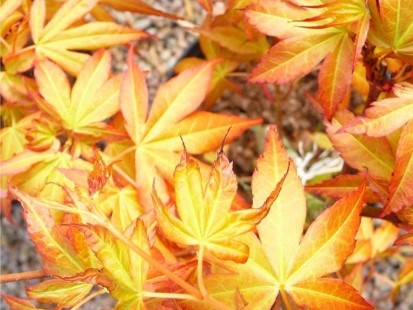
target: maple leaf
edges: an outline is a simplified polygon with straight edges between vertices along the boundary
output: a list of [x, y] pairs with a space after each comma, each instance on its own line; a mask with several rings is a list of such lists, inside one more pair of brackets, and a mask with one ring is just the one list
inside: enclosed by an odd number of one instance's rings
[[[326, 118], [331, 119], [348, 91], [351, 83], [353, 70], [358, 59], [367, 36], [368, 28], [369, 13], [364, 1], [356, 0], [347, 2], [318, 4], [313, 6], [308, 3], [301, 2], [293, 3], [277, 1], [263, 1], [247, 9], [246, 17], [260, 31], [283, 39], [272, 47], [268, 53], [262, 57], [261, 61], [252, 73], [251, 82], [265, 83], [286, 83], [306, 75], [312, 70], [324, 59], [320, 69], [319, 80], [320, 86], [318, 96]], [[350, 29], [352, 24], [357, 24], [356, 46], [354, 46], [353, 35]]]
[[[305, 37], [305, 40], [300, 36], [288, 38], [276, 44], [267, 54], [262, 57], [262, 60], [254, 70], [250, 79], [251, 82], [282, 83], [286, 83], [310, 73], [324, 58], [325, 60], [320, 70], [319, 81], [322, 86], [322, 90], [319, 94], [326, 118], [331, 118], [337, 108], [339, 103], [343, 98], [351, 82], [352, 70], [352, 66], [351, 62], [353, 53], [352, 45], [352, 41], [347, 33], [341, 29], [333, 28], [311, 35]], [[333, 50], [332, 54], [329, 53]]]
[[[202, 52], [208, 60], [223, 58], [223, 60], [214, 67], [208, 92], [208, 94], [203, 103], [203, 107], [207, 110], [220, 98], [226, 88], [238, 93], [241, 93], [240, 87], [229, 79], [227, 77], [228, 74], [232, 72], [237, 68], [239, 63], [236, 61], [231, 60], [231, 55], [223, 48], [216, 43], [204, 36], [200, 36], [199, 42]], [[174, 72], [179, 73], [188, 68], [204, 63], [204, 59], [193, 57], [183, 59], [174, 67]]]
[[337, 44], [343, 36], [343, 32], [337, 29], [331, 29], [305, 37], [306, 40], [299, 36], [286, 39], [276, 44], [267, 54], [263, 56], [261, 61], [254, 70], [250, 82], [286, 83], [303, 76], [309, 73], [317, 65], [335, 48]]
[[[318, 183], [306, 185], [305, 188], [306, 191], [312, 193], [326, 195], [338, 199], [344, 195], [348, 193], [357, 189], [362, 183], [366, 181], [366, 176], [363, 174], [358, 174], [354, 175], [339, 175], [331, 179], [325, 180]], [[378, 201], [378, 198], [373, 190], [367, 186], [366, 191], [365, 201], [369, 203], [374, 203]], [[386, 187], [389, 185], [387, 183], [382, 185]]]
[[389, 180], [393, 171], [394, 163], [394, 155], [391, 146], [387, 137], [371, 137], [360, 135], [356, 135], [344, 132], [342, 132], [341, 128], [350, 122], [354, 119], [354, 117], [351, 112], [344, 110], [337, 112], [331, 123], [325, 122], [327, 133], [334, 147], [351, 167], [363, 171], [367, 168], [368, 172], [372, 177], [380, 179]]
[[17, 50], [20, 50], [26, 43], [29, 37], [29, 30], [27, 26], [27, 21], [25, 17], [25, 12], [21, 8], [22, 0], [9, 0], [0, 2], [0, 23], [2, 27], [0, 42], [0, 57], [4, 57], [12, 53]]
[[35, 307], [32, 303], [27, 300], [22, 299], [11, 295], [1, 294], [1, 296], [10, 307], [14, 310], [40, 310], [40, 308]]
[[19, 119], [13, 118], [11, 124], [7, 127], [1, 128], [0, 133], [0, 157], [1, 161], [0, 165], [1, 169], [0, 183], [2, 194], [0, 198], [1, 204], [1, 212], [12, 222], [13, 222], [11, 214], [11, 200], [7, 196], [7, 190], [9, 178], [7, 175], [3, 174], [5, 170], [4, 166], [8, 164], [14, 156], [23, 152], [27, 143], [25, 133], [36, 115], [32, 115]]
[[202, 184], [202, 179], [197, 162], [189, 157], [188, 153], [184, 151], [181, 160], [174, 173], [174, 185], [176, 193], [176, 205], [179, 218], [174, 217], [158, 197], [154, 189], [153, 196], [158, 222], [161, 228], [169, 239], [179, 244], [188, 245], [195, 245], [199, 247], [201, 253], [205, 249], [217, 257], [224, 259], [228, 259], [239, 262], [245, 262], [248, 257], [248, 248], [245, 244], [232, 240], [232, 238], [252, 230], [255, 226], [267, 213], [271, 204], [277, 197], [284, 178], [279, 182], [268, 196], [260, 209], [250, 209], [235, 211], [229, 211], [236, 194], [237, 184], [235, 176], [232, 170], [232, 166], [223, 152], [219, 153], [211, 172], [208, 182], [204, 188]]
[[[401, 220], [403, 223], [408, 225], [407, 228], [408, 233], [406, 234], [410, 236], [410, 243], [411, 241], [412, 233], [411, 229], [411, 225], [413, 225], [413, 206], [409, 206], [409, 207], [401, 209], [397, 214], [397, 218]], [[400, 238], [403, 238], [403, 236], [400, 236]]]
[[35, 80], [29, 77], [24, 76], [16, 74], [11, 74], [7, 72], [1, 71], [0, 74], [0, 94], [5, 100], [9, 102], [14, 103], [15, 108], [17, 104], [21, 108], [22, 106], [27, 108], [32, 107], [33, 103], [33, 99], [28, 95], [37, 89]]
[[97, 4], [99, 0], [70, 0], [65, 2], [57, 11], [49, 21], [45, 25], [46, 15], [46, 0], [35, 0], [31, 6], [29, 22], [31, 34], [34, 44], [26, 47], [4, 58], [4, 63], [8, 72], [22, 72], [30, 69], [33, 65], [35, 59], [41, 59], [45, 57], [52, 59], [72, 75], [76, 75], [82, 67], [84, 62], [90, 57], [86, 54], [77, 51], [82, 50], [93, 50], [105, 47], [122, 44], [137, 40], [148, 35], [141, 31], [124, 27], [113, 22], [92, 22], [74, 27], [69, 27], [93, 9]]
[[[46, 274], [62, 277], [71, 276], [84, 271], [85, 268], [93, 268], [98, 266], [90, 256], [94, 254], [87, 248], [82, 248], [82, 244], [79, 236], [73, 235], [70, 237], [74, 243], [69, 242], [67, 229], [58, 225], [57, 221], [52, 215], [47, 205], [55, 206], [60, 204], [52, 201], [43, 201], [35, 198], [15, 188], [9, 188], [12, 195], [20, 201], [23, 207], [24, 213], [24, 217], [30, 237], [35, 245], [37, 253], [41, 256], [43, 264], [43, 269]], [[83, 251], [83, 255], [78, 255], [79, 251]]]
[[76, 81], [71, 90], [68, 78], [62, 69], [51, 61], [45, 60], [37, 62], [35, 68], [35, 75], [39, 90], [44, 99], [41, 106], [51, 117], [62, 123], [62, 126], [67, 130], [75, 133], [96, 136], [108, 126], [103, 121], [115, 114], [119, 109], [119, 100], [120, 76], [115, 76], [111, 77], [111, 56], [109, 51], [101, 50], [97, 52], [87, 61], [78, 75]]
[[138, 203], [138, 191], [130, 185], [126, 185], [125, 187], [119, 188], [116, 186], [106, 186], [104, 191], [100, 192], [98, 199], [97, 205], [100, 210], [105, 210], [105, 214], [109, 215], [113, 225], [123, 231], [128, 227], [140, 216], [144, 213], [144, 208]]
[[395, 241], [395, 245], [413, 245], [413, 230], [411, 230], [405, 234], [402, 235]]
[[[247, 291], [251, 289], [255, 294], [254, 300], [265, 300], [268, 310], [280, 292], [285, 303], [290, 304], [290, 298], [301, 307], [308, 307], [312, 309], [321, 309], [327, 304], [329, 308], [346, 309], [372, 309], [371, 305], [366, 302], [355, 289], [338, 279], [326, 278], [320, 278], [340, 269], [348, 255], [352, 252], [355, 242], [354, 238], [360, 225], [360, 215], [366, 185], [361, 185], [357, 190], [345, 195], [342, 199], [326, 210], [313, 222], [300, 242], [303, 230], [306, 210], [303, 189], [292, 166], [277, 199], [268, 215], [257, 227], [264, 252], [268, 262], [262, 259], [258, 261], [259, 268], [255, 267], [247, 271], [238, 270], [241, 281], [239, 289], [249, 304]], [[254, 203], [260, 203], [263, 196], [267, 195], [272, 184], [279, 182], [282, 174], [286, 170], [287, 156], [278, 136], [275, 127], [271, 127], [267, 136], [266, 147], [262, 157], [257, 161], [257, 170], [254, 175], [253, 182]], [[255, 290], [249, 279], [254, 279], [254, 271], [261, 280]], [[263, 286], [269, 290], [265, 293], [258, 288]], [[263, 279], [266, 284], [262, 285]]]
[[[272, 255], [276, 254], [278, 259], [278, 264], [273, 266], [274, 269], [281, 281], [286, 277], [297, 253], [300, 240], [302, 236], [302, 227], [304, 227], [306, 214], [305, 197], [303, 188], [300, 180], [297, 175], [295, 167], [291, 165], [290, 169], [277, 200], [271, 207], [269, 214], [257, 227], [258, 232], [265, 251], [267, 255]], [[282, 179], [283, 175], [287, 169], [289, 161], [284, 148], [277, 135], [276, 127], [270, 127], [266, 139], [266, 150], [257, 162], [257, 167], [254, 173], [252, 181], [253, 207], [257, 207], [264, 201], [271, 191], [274, 186]], [[294, 223], [295, 230], [291, 230], [291, 223]], [[290, 206], [294, 206], [294, 212], [291, 211]]]
[[399, 232], [398, 228], [390, 222], [386, 221], [382, 221], [379, 226], [374, 229], [374, 227], [372, 219], [363, 217], [356, 238], [356, 245], [351, 255], [347, 258], [346, 263], [349, 264], [353, 264], [360, 263], [375, 259], [379, 257], [383, 257], [383, 253], [391, 247], [398, 236]]
[[[412, 159], [412, 138], [411, 133], [413, 129], [413, 125], [411, 120], [412, 116], [409, 110], [413, 101], [412, 93], [411, 89], [406, 88], [395, 87], [396, 94], [398, 94], [400, 98], [390, 98], [375, 102], [372, 107], [365, 111], [366, 117], [349, 119], [346, 125], [338, 131], [338, 134], [343, 133], [351, 134], [357, 139], [366, 139], [370, 138], [360, 135], [365, 134], [372, 137], [370, 139], [387, 139], [385, 136], [400, 128], [402, 133], [396, 144], [396, 155], [392, 166], [393, 170], [389, 181], [388, 197], [385, 197], [384, 208], [381, 214], [383, 216], [390, 214], [392, 212], [396, 213], [413, 203], [413, 195], [410, 189], [412, 185], [412, 175], [411, 171]], [[369, 173], [377, 177], [376, 173], [369, 169]], [[380, 158], [385, 158], [382, 154]]]
[[76, 305], [86, 297], [90, 291], [92, 287], [92, 285], [88, 283], [73, 283], [65, 281], [61, 279], [50, 279], [34, 285], [26, 287], [27, 296], [31, 298], [40, 302], [47, 303], [51, 303], [56, 304], [57, 307], [72, 307]]
[[[239, 309], [237, 301], [240, 293], [244, 300], [248, 305], [245, 309], [271, 309], [278, 293], [279, 287], [278, 283], [274, 280], [276, 276], [271, 266], [257, 237], [254, 233], [247, 233], [233, 238], [239, 242], [242, 242], [248, 245], [250, 251], [248, 260], [244, 264], [240, 264], [230, 261], [216, 261], [213, 256], [209, 260], [216, 263], [212, 273], [205, 277], [205, 285], [209, 295], [215, 298], [232, 309]], [[179, 303], [184, 309], [205, 310], [212, 309], [209, 305], [203, 302], [181, 301]], [[222, 268], [216, 267], [221, 265]]]
[[[99, 195], [96, 195], [89, 198], [88, 192], [90, 191], [89, 186], [87, 181], [94, 178], [90, 173], [88, 177], [87, 171], [78, 169], [65, 169], [61, 168], [58, 170], [77, 185], [73, 190], [65, 186], [65, 193], [69, 195], [71, 200], [75, 206], [82, 210], [88, 210], [97, 208], [101, 214], [109, 218], [116, 228], [124, 232], [134, 221], [144, 213], [144, 208], [138, 203], [138, 193], [136, 189], [129, 184], [123, 187], [118, 186], [112, 182], [106, 182], [104, 187], [99, 191]], [[108, 180], [105, 176], [98, 176], [96, 180], [92, 181], [96, 185], [102, 184], [100, 178]], [[99, 172], [105, 174], [106, 166], [103, 161], [99, 165], [104, 170]], [[146, 221], [145, 224], [150, 225]]]
[[413, 3], [408, 0], [399, 0], [377, 1], [369, 0], [368, 3], [371, 14], [371, 25], [369, 39], [374, 45], [383, 49], [392, 51], [399, 57], [411, 63], [413, 60], [413, 30], [408, 17], [413, 11]]
[[[268, 50], [269, 46], [265, 36], [245, 22], [243, 14], [245, 7], [251, 1], [246, 1], [240, 2], [239, 1], [232, 3], [227, 3], [227, 9], [221, 14], [210, 19], [206, 19], [203, 26], [194, 30], [200, 33], [201, 41], [208, 40], [221, 49], [221, 57], [228, 60], [239, 61], [246, 61], [255, 60]], [[205, 54], [206, 51], [202, 48]]]
[[318, 32], [311, 29], [300, 28], [304, 24], [302, 21], [312, 17], [316, 16], [323, 11], [320, 9], [315, 9], [309, 10], [306, 8], [295, 4], [290, 1], [274, 0], [261, 0], [261, 1], [254, 3], [247, 7], [245, 14], [249, 22], [260, 31], [270, 36], [274, 36], [283, 39], [290, 37]]
[[39, 152], [44, 151], [50, 148], [57, 143], [59, 134], [61, 133], [61, 125], [54, 120], [49, 118], [43, 113], [41, 113], [38, 118], [33, 121], [32, 128], [26, 133], [26, 137], [29, 143], [28, 142], [27, 148], [34, 151]]
[[16, 10], [18, 9], [22, 2], [22, 0], [5, 0], [7, 1], [2, 1], [0, 8], [0, 23], [3, 23], [6, 18]]
[[[43, 161], [38, 162], [29, 167], [30, 168], [12, 176], [8, 183], [34, 196], [62, 202], [64, 201], [65, 197], [63, 186], [67, 186], [69, 188], [74, 188], [75, 183], [60, 172], [59, 169], [76, 169], [84, 171], [92, 170], [90, 164], [82, 159], [78, 158], [73, 158], [73, 156], [66, 152], [59, 151], [47, 154], [47, 152], [41, 156], [37, 155], [37, 159], [43, 157]], [[20, 156], [16, 156], [9, 160], [11, 165], [13, 160], [24, 162], [24, 158]]]
[[[108, 287], [113, 297], [119, 300], [118, 308], [122, 309], [124, 305], [131, 303], [135, 304], [136, 308], [141, 309], [143, 306], [144, 284], [146, 279], [149, 265], [143, 259], [110, 233], [106, 228], [96, 225], [71, 225], [84, 234], [90, 247], [99, 259], [103, 267], [102, 269], [107, 278], [113, 281], [116, 285]], [[146, 252], [149, 252], [149, 244], [143, 222], [139, 218], [135, 222], [130, 236], [130, 240]]]
[[342, 36], [338, 42], [336, 47], [333, 52], [326, 57], [320, 69], [318, 80], [319, 85], [321, 86], [318, 93], [318, 99], [321, 102], [325, 116], [329, 119], [333, 116], [348, 91], [352, 81], [353, 65], [351, 61], [354, 57], [354, 43], [349, 34], [347, 34]]
[[[213, 68], [218, 60], [210, 61], [183, 72], [160, 87], [155, 97], [149, 113], [148, 92], [144, 76], [133, 59], [132, 49], [128, 55], [128, 69], [122, 81], [120, 97], [122, 115], [125, 121], [125, 128], [131, 140], [113, 142], [105, 149], [105, 153], [117, 159], [122, 159], [121, 163], [117, 164], [121, 169], [114, 169], [119, 175], [119, 170], [128, 177], [128, 182], [132, 184], [139, 190], [141, 203], [146, 207], [151, 205], [150, 191], [154, 178], [159, 175], [170, 182], [173, 171], [179, 159], [179, 153], [182, 149], [181, 137], [185, 141], [188, 151], [193, 154], [201, 154], [218, 148], [229, 127], [232, 127], [224, 142], [230, 143], [249, 127], [260, 123], [262, 119], [245, 119], [239, 117], [200, 111], [196, 111], [206, 96]], [[158, 186], [166, 186], [159, 183]]]
[[38, 117], [38, 113], [37, 113], [19, 119], [13, 118], [11, 125], [0, 129], [1, 157], [2, 161], [6, 160], [24, 151], [27, 143], [27, 140], [25, 136], [25, 132], [27, 131], [34, 119]]
[[305, 305], [311, 309], [324, 309], [324, 307], [346, 310], [344, 309], [374, 309], [372, 305], [367, 302], [354, 288], [339, 279], [327, 278], [321, 278], [316, 280], [309, 280], [301, 282], [293, 287], [290, 293], [293, 299], [300, 305]]
[[[143, 296], [136, 295], [142, 293], [143, 287], [149, 265], [138, 255], [115, 237], [105, 228], [94, 224], [93, 219], [84, 221], [76, 214], [64, 214], [62, 225], [58, 225], [56, 220], [52, 217], [49, 209], [63, 210], [70, 213], [82, 213], [82, 211], [89, 211], [75, 196], [71, 195], [72, 199], [76, 200], [74, 207], [63, 205], [53, 201], [41, 200], [30, 196], [12, 187], [11, 192], [22, 203], [29, 233], [43, 262], [43, 269], [46, 274], [58, 277], [29, 287], [27, 291], [29, 296], [39, 301], [44, 302], [54, 303], [64, 307], [74, 306], [84, 298], [95, 284], [105, 287], [122, 303], [133, 300], [142, 302]], [[143, 222], [139, 219], [135, 219], [125, 232], [130, 241], [149, 253], [149, 244]]]
[[[274, 225], [282, 225], [282, 230], [272, 225], [272, 235], [259, 227], [265, 222], [258, 223], [257, 230], [265, 232], [260, 234], [260, 240], [253, 234], [246, 234], [235, 238], [245, 243], [250, 247], [250, 254], [247, 262], [241, 265], [230, 261], [219, 262], [218, 267], [213, 273], [205, 278], [205, 285], [210, 295], [230, 307], [236, 309], [236, 295], [239, 290], [247, 304], [259, 309], [271, 309], [279, 293], [292, 310], [290, 298], [301, 307], [307, 307], [313, 309], [323, 309], [327, 304], [329, 308], [346, 309], [374, 309], [354, 288], [339, 279], [327, 278], [322, 277], [340, 268], [346, 258], [352, 251], [354, 244], [354, 239], [360, 219], [360, 213], [363, 185], [358, 190], [346, 195], [332, 207], [323, 213], [310, 227], [302, 242], [298, 239], [295, 244], [288, 243], [280, 244], [277, 239], [282, 240], [282, 237], [275, 239], [279, 233], [286, 233], [284, 237], [291, 241], [290, 234], [296, 235], [296, 231], [302, 234], [303, 224], [294, 225], [291, 221], [284, 225], [280, 214], [288, 212], [279, 209], [289, 210], [290, 214], [295, 213], [295, 204], [280, 204], [277, 199], [266, 218], [270, 217], [270, 223]], [[271, 167], [274, 157], [267, 152], [271, 147], [264, 152], [264, 157], [260, 158], [262, 167]], [[193, 303], [185, 301], [181, 303], [191, 309], [209, 309], [207, 305], [200, 303]], [[288, 176], [284, 183], [284, 188], [297, 177], [292, 166]], [[270, 247], [271, 241], [277, 242], [279, 246], [284, 246], [274, 253]], [[286, 159], [286, 153], [279, 149], [276, 154]], [[284, 276], [275, 270], [286, 271]], [[304, 213], [306, 208], [300, 208], [298, 212]], [[267, 138], [267, 147], [273, 142]], [[284, 189], [282, 189], [278, 198], [282, 198]], [[290, 254], [284, 255], [284, 251]], [[323, 260], [323, 264], [318, 263]]]
[[268, 50], [268, 44], [264, 36], [260, 36], [255, 40], [249, 39], [245, 30], [240, 27], [238, 27], [231, 25], [218, 25], [208, 29], [199, 29], [198, 31], [204, 36], [223, 47], [234, 53], [240, 54], [242, 58], [247, 59], [253, 59], [260, 56]]
[[364, 282], [362, 271], [363, 271], [363, 265], [361, 262], [360, 264], [356, 264], [351, 270], [351, 271], [344, 276], [344, 281], [349, 284], [355, 288], [360, 292], [363, 292]]
[[409, 258], [407, 258], [400, 272], [396, 281], [394, 282], [392, 290], [392, 297], [393, 301], [396, 301], [396, 299], [399, 295], [401, 286], [406, 285], [413, 282], [413, 259]]
[[[322, 28], [334, 26], [340, 26], [354, 23], [362, 19], [367, 12], [366, 2], [362, 0], [350, 0], [345, 3], [320, 1], [324, 3], [318, 4], [314, 3], [309, 5], [304, 1], [295, 1], [295, 5], [299, 5], [303, 6], [307, 8], [319, 8], [321, 12], [317, 15], [310, 18], [305, 19], [305, 21], [323, 21], [323, 23], [314, 27], [318, 28]], [[311, 25], [307, 25], [307, 27], [311, 28]]]
[[[76, 201], [74, 208], [51, 201], [34, 198], [16, 189], [9, 189], [22, 204], [25, 211], [25, 218], [30, 236], [35, 244], [37, 252], [42, 256], [44, 273], [57, 277], [29, 287], [26, 291], [30, 297], [42, 302], [54, 303], [62, 307], [71, 307], [83, 300], [95, 284], [105, 287], [121, 302], [128, 302], [132, 299], [142, 302], [142, 297], [136, 295], [142, 291], [148, 265], [142, 258], [113, 236], [106, 228], [93, 224], [93, 221], [86, 221], [87, 225], [83, 224], [79, 216], [72, 214], [65, 214], [63, 218], [63, 225], [58, 225], [51, 215], [49, 209], [55, 209], [64, 210], [70, 213], [77, 213], [83, 211], [88, 211], [86, 206], [81, 206], [81, 201]], [[130, 241], [146, 251], [149, 251], [149, 245], [143, 223], [140, 219], [135, 219], [133, 224], [125, 232]], [[72, 194], [71, 199], [77, 199]]]
[[380, 137], [388, 135], [406, 124], [409, 120], [413, 118], [413, 89], [411, 88], [403, 87], [399, 85], [394, 85], [393, 90], [397, 96], [396, 98], [389, 98], [374, 102], [372, 104], [364, 113], [364, 117], [360, 117], [356, 118], [347, 124], [343, 131], [355, 134], [364, 134], [375, 137]]
[[9, 159], [1, 162], [0, 165], [1, 171], [0, 175], [5, 176], [10, 175], [14, 175], [25, 171], [29, 169], [33, 165], [39, 162], [46, 161], [52, 159], [60, 147], [60, 143], [55, 143], [52, 147], [42, 152], [34, 152], [28, 149], [24, 149], [23, 151]]
[[397, 213], [413, 204], [413, 126], [413, 120], [410, 120], [404, 127], [400, 137], [396, 153], [394, 171], [390, 180], [389, 187], [389, 194], [388, 199], [381, 214], [382, 216], [389, 214], [390, 212]]

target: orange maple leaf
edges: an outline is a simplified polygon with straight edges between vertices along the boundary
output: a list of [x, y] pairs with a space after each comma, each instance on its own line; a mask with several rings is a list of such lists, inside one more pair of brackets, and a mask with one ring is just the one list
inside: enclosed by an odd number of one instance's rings
[[[355, 64], [360, 56], [362, 47], [367, 37], [369, 26], [369, 11], [363, 0], [357, 0], [335, 3], [326, 3], [312, 6], [305, 2], [299, 1], [280, 1], [264, 0], [248, 8], [246, 15], [250, 23], [263, 33], [283, 39], [272, 47], [268, 53], [262, 57], [261, 61], [255, 69], [250, 80], [254, 82], [265, 83], [286, 83], [309, 73], [324, 59], [320, 69], [319, 80], [319, 91], [318, 95], [325, 117], [329, 120], [333, 116], [349, 89]], [[353, 35], [352, 29], [356, 29]]]
[[[289, 161], [274, 126], [269, 131], [263, 156], [257, 161], [257, 168], [252, 181], [254, 206], [259, 206], [272, 189], [280, 180], [285, 179], [277, 199], [272, 205], [268, 214], [257, 226], [259, 240], [253, 235], [244, 235], [235, 240], [249, 244], [251, 251], [248, 261], [244, 265], [228, 262], [219, 265], [224, 271], [206, 278], [205, 285], [209, 294], [232, 308], [236, 307], [236, 295], [238, 289], [247, 303], [263, 309], [270, 309], [279, 294], [288, 309], [293, 309], [295, 304], [313, 309], [373, 309], [353, 287], [341, 280], [323, 277], [339, 270], [354, 249], [355, 239], [360, 223], [360, 216], [365, 190], [364, 183], [356, 190], [347, 194], [324, 212], [309, 227], [306, 233], [302, 238], [306, 213], [304, 190], [293, 166], [289, 169], [288, 175], [284, 177]], [[191, 309], [208, 309], [196, 306], [189, 303]]]
[[[139, 190], [141, 203], [147, 208], [152, 205], [150, 194], [153, 181], [156, 176], [160, 176], [170, 183], [175, 166], [179, 159], [182, 148], [181, 137], [185, 142], [188, 152], [194, 154], [201, 154], [219, 148], [222, 139], [230, 126], [231, 130], [227, 136], [226, 143], [230, 143], [249, 127], [261, 123], [261, 119], [248, 119], [197, 110], [206, 96], [210, 81], [213, 68], [217, 64], [217, 60], [210, 61], [183, 72], [160, 87], [149, 110], [148, 92], [145, 80], [145, 75], [134, 61], [131, 48], [128, 55], [128, 69], [123, 78], [120, 95], [120, 107], [124, 122], [124, 126], [130, 139], [112, 143], [105, 149], [105, 153], [112, 156], [112, 160], [122, 158], [122, 162], [116, 166], [115, 171]], [[158, 180], [157, 189], [160, 196], [165, 200], [167, 183], [162, 180]]]

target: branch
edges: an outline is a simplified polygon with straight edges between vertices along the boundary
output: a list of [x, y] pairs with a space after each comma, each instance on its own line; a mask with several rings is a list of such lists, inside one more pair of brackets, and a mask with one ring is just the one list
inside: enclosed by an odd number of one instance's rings
[[29, 271], [25, 272], [8, 274], [4, 275], [0, 275], [0, 283], [12, 282], [19, 281], [42, 278], [48, 276], [41, 270], [37, 270], [33, 271]]

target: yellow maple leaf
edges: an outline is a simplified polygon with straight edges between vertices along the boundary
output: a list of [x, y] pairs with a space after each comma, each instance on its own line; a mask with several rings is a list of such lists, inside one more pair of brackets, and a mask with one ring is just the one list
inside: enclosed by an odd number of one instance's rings
[[237, 186], [236, 177], [232, 170], [232, 164], [223, 152], [219, 153], [213, 167], [207, 184], [203, 188], [201, 173], [197, 162], [185, 151], [174, 173], [174, 183], [176, 194], [176, 205], [179, 218], [172, 215], [170, 210], [163, 204], [157, 195], [156, 190], [152, 192], [159, 225], [169, 239], [181, 244], [198, 246], [199, 252], [206, 250], [216, 257], [223, 259], [227, 259], [238, 262], [245, 262], [248, 258], [249, 249], [244, 243], [233, 240], [233, 237], [246, 233], [254, 229], [255, 225], [261, 221], [269, 211], [269, 207], [277, 197], [284, 179], [281, 180], [263, 204], [261, 208], [231, 211], [230, 208], [236, 194]]

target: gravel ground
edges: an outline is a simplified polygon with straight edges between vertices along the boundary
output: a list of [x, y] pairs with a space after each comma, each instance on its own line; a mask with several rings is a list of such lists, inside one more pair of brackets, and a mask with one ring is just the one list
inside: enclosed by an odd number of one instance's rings
[[[317, 86], [315, 75], [311, 75], [307, 78], [302, 79], [285, 100], [270, 102], [263, 93], [260, 86], [248, 84], [243, 88], [243, 96], [227, 91], [212, 109], [216, 112], [234, 113], [248, 117], [255, 117], [262, 116], [266, 124], [275, 123], [282, 124], [281, 128], [293, 147], [297, 147], [298, 141], [307, 140], [307, 133], [320, 125], [320, 117], [310, 106], [305, 96], [306, 92], [315, 90]], [[186, 30], [176, 22], [156, 17], [136, 16], [128, 13], [116, 14], [119, 21], [156, 35], [157, 40], [145, 40], [139, 43], [138, 47], [140, 55], [136, 58], [142, 68], [148, 71], [147, 81], [152, 99], [159, 85], [171, 76], [174, 65], [193, 48], [197, 41], [197, 35]], [[2, 216], [1, 221], [1, 273], [5, 274], [40, 269], [40, 262], [24, 227], [20, 207], [16, 204], [13, 210], [17, 225], [11, 225]], [[255, 159], [262, 150], [263, 133], [255, 131], [247, 131], [241, 138], [232, 145], [228, 153], [234, 163], [234, 167], [237, 174], [248, 183], [255, 165]], [[392, 309], [404, 310], [413, 309], [413, 285], [403, 287], [397, 306], [392, 308], [392, 304], [385, 300], [379, 301], [382, 297], [387, 295], [389, 291], [389, 286], [378, 281], [373, 280], [366, 284], [365, 297], [375, 302], [377, 309]], [[162, 10], [182, 16], [189, 17], [196, 24], [202, 20], [202, 13], [194, 1], [189, 1], [195, 4], [192, 10], [184, 7], [184, 1], [155, 0], [146, 2]], [[397, 262], [387, 259], [376, 263], [377, 270], [393, 279], [397, 276], [400, 266]], [[2, 293], [25, 297], [24, 282], [14, 282], [2, 285], [1, 289]], [[93, 300], [81, 309], [109, 309], [113, 303], [111, 296], [102, 296], [97, 300]], [[114, 71], [124, 72], [126, 47], [113, 49], [114, 61]], [[279, 87], [279, 100], [289, 91], [288, 86]], [[235, 77], [235, 81], [245, 84], [245, 77]], [[1, 300], [0, 309], [8, 309]], [[36, 281], [30, 281], [25, 284], [32, 284]]]

